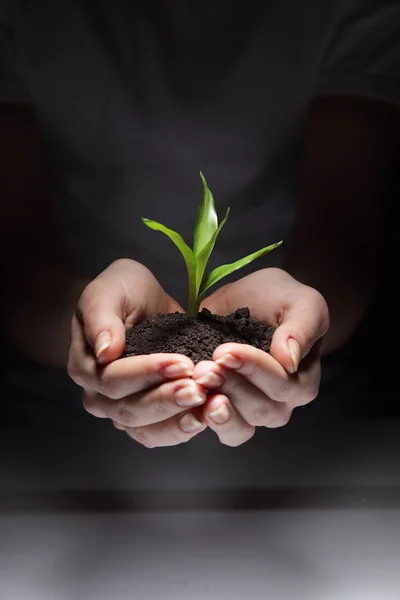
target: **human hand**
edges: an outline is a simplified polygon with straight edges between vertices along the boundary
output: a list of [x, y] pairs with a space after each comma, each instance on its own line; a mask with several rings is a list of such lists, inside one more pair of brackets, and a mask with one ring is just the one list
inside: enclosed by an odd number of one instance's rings
[[137, 321], [154, 317], [157, 313], [184, 312], [182, 308], [166, 293], [152, 274], [144, 265], [124, 258], [113, 263], [85, 288], [72, 321], [72, 339], [69, 353], [68, 372], [72, 379], [83, 388], [83, 403], [86, 410], [95, 417], [111, 419], [116, 427], [124, 430], [135, 440], [147, 447], [175, 445], [189, 440], [206, 427], [200, 420], [199, 408], [207, 398], [203, 387], [190, 379], [195, 366], [188, 357], [178, 354], [157, 354], [120, 358], [124, 350], [126, 333]]
[[329, 326], [328, 306], [319, 292], [298, 282], [282, 269], [268, 268], [254, 273], [219, 289], [203, 302], [203, 306], [215, 313], [225, 315], [231, 313], [237, 308], [247, 306], [252, 317], [267, 322], [276, 328], [271, 343], [270, 354], [246, 344], [230, 343], [223, 344], [215, 350], [212, 361], [202, 361], [195, 366], [193, 379], [211, 392], [202, 408], [203, 419], [224, 444], [232, 446], [240, 445], [252, 437], [257, 426], [270, 428], [283, 426], [289, 421], [294, 408], [309, 403], [318, 395], [321, 372], [320, 358], [321, 354], [321, 341]]

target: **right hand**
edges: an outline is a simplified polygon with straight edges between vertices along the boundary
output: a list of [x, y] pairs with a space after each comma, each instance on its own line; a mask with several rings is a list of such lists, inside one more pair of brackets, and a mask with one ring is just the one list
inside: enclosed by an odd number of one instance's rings
[[114, 262], [89, 284], [82, 293], [72, 323], [72, 339], [69, 353], [68, 372], [71, 378], [83, 388], [83, 403], [86, 410], [95, 417], [111, 419], [116, 427], [127, 432], [130, 437], [149, 448], [176, 445], [187, 441], [205, 429], [206, 424], [201, 422], [201, 413], [198, 408], [206, 402], [206, 393], [203, 387], [190, 379], [194, 369], [194, 363], [185, 355], [168, 353], [120, 358], [124, 350], [126, 331], [132, 328], [137, 321], [153, 317], [158, 313], [184, 312], [182, 308], [166, 293], [152, 274], [144, 265], [130, 259], [122, 259]]

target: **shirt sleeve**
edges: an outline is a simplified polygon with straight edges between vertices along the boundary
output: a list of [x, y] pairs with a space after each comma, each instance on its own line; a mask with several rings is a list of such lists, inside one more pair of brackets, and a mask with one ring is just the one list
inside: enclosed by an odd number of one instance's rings
[[370, 0], [369, 2], [357, 3], [353, 10], [340, 20], [325, 55], [316, 83], [313, 96], [362, 96], [383, 101], [400, 107], [400, 1]]
[[29, 102], [29, 94], [24, 81], [23, 69], [18, 59], [18, 54], [16, 40], [14, 33], [13, 20], [13, 14], [8, 0], [0, 0], [0, 102], [26, 103]]

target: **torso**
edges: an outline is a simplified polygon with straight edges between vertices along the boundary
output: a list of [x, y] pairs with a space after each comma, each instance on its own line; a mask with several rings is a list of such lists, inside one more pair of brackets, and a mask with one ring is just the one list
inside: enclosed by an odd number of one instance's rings
[[[216, 200], [217, 212], [222, 217], [229, 205], [232, 213], [217, 243], [211, 265], [232, 261], [275, 241], [288, 240], [297, 190], [297, 178], [308, 105], [325, 52], [340, 13], [338, 1], [293, 3], [250, 0], [244, 5], [234, 0], [181, 3], [164, 0], [151, 2], [42, 0], [22, 3], [18, 32], [18, 42], [31, 97], [43, 128], [52, 176], [53, 198], [59, 212], [67, 247], [81, 275], [92, 277], [119, 257], [130, 257], [146, 264], [171, 294], [184, 303], [186, 294], [184, 263], [168, 238], [148, 230], [139, 217], [150, 217], [180, 232], [190, 244], [197, 206], [201, 198], [200, 169], [205, 175]], [[258, 268], [271, 264], [279, 266], [285, 254], [283, 248], [260, 261]]]

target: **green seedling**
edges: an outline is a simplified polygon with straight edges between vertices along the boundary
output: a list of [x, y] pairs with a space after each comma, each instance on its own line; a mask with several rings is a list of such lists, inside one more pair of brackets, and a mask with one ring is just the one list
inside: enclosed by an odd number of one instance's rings
[[180, 234], [155, 221], [142, 217], [143, 222], [151, 229], [162, 232], [170, 238], [182, 254], [187, 267], [189, 288], [187, 314], [190, 318], [197, 319], [200, 303], [210, 288], [223, 278], [252, 262], [256, 259], [265, 255], [280, 245], [282, 241], [275, 243], [234, 262], [217, 267], [205, 276], [205, 271], [217, 238], [228, 218], [230, 209], [228, 208], [223, 220], [218, 225], [218, 219], [212, 194], [202, 173], [200, 173], [203, 186], [203, 198], [198, 210], [194, 232], [193, 249], [189, 247]]

